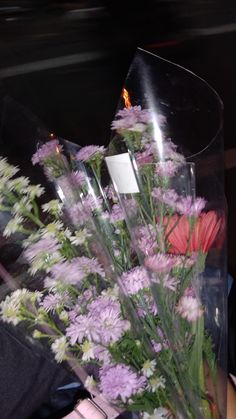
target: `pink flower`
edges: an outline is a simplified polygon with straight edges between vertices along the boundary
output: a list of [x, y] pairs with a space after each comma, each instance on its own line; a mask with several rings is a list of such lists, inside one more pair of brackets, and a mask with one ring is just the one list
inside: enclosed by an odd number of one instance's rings
[[89, 145], [89, 146], [82, 147], [76, 155], [77, 160], [86, 162], [97, 157], [101, 157], [105, 152], [106, 151], [104, 147], [104, 146]]
[[38, 163], [42, 163], [43, 161], [49, 157], [54, 154], [59, 153], [62, 151], [62, 146], [60, 145], [58, 140], [51, 140], [42, 145], [32, 157], [32, 164], [34, 165]]
[[195, 321], [200, 317], [201, 317], [203, 313], [203, 309], [198, 301], [195, 297], [189, 296], [186, 295], [181, 298], [176, 308], [177, 313], [182, 317], [189, 321], [190, 322]]
[[144, 261], [144, 265], [150, 270], [156, 272], [164, 273], [165, 272], [169, 272], [173, 267], [175, 263], [174, 258], [168, 255], [159, 253], [158, 254], [151, 256], [147, 256]]
[[126, 365], [119, 364], [114, 366], [108, 367], [100, 371], [100, 388], [103, 395], [107, 398], [112, 401], [120, 398], [125, 403], [129, 398], [138, 393], [144, 389], [146, 385], [146, 378], [142, 376], [139, 376], [134, 372]]

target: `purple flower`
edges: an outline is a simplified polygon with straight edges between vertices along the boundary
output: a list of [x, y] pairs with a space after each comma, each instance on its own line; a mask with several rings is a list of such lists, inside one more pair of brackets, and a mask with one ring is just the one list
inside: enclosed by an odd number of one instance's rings
[[143, 131], [145, 128], [145, 124], [148, 124], [151, 120], [151, 114], [148, 109], [147, 111], [146, 109], [142, 110], [140, 106], [133, 106], [135, 107], [125, 108], [124, 109], [119, 111], [116, 115], [117, 119], [113, 121], [111, 127], [113, 130], [128, 129], [133, 129], [136, 125], [137, 127], [138, 125], [137, 130], [141, 130], [140, 129], [141, 124], [142, 126]]
[[140, 266], [138, 266], [125, 273], [121, 276], [121, 280], [124, 287], [128, 294], [131, 295], [138, 293], [142, 289], [150, 287], [149, 278], [148, 274], [145, 268]]
[[175, 263], [174, 259], [170, 256], [165, 254], [158, 253], [158, 254], [151, 256], [146, 257], [144, 263], [147, 268], [152, 271], [161, 273], [168, 272], [172, 269]]
[[58, 252], [61, 247], [61, 246], [55, 238], [41, 238], [41, 239], [36, 242], [37, 243], [30, 244], [24, 252], [24, 255], [28, 262], [30, 263], [35, 260], [33, 259], [38, 259], [49, 253], [55, 257], [59, 256]]
[[94, 318], [94, 323], [96, 324], [99, 331], [99, 342], [104, 345], [108, 345], [115, 342], [119, 341], [125, 332], [130, 329], [130, 325], [129, 321], [122, 319], [120, 310], [111, 309], [107, 308], [100, 312], [100, 316], [98, 319]]
[[147, 295], [142, 296], [142, 300], [139, 302], [138, 309], [137, 311], [139, 316], [142, 317], [142, 318], [151, 313], [152, 315], [156, 316], [158, 313], [157, 307], [152, 295], [151, 295], [145, 294]]
[[202, 316], [203, 312], [203, 310], [199, 302], [195, 297], [184, 295], [180, 300], [176, 308], [177, 313], [188, 321], [191, 322], [195, 321], [200, 317]]
[[114, 204], [112, 208], [112, 210], [110, 214], [110, 222], [113, 224], [123, 221], [124, 221], [124, 214], [123, 210], [120, 205], [116, 204]]
[[175, 209], [176, 203], [179, 198], [179, 195], [172, 189], [163, 189], [159, 187], [158, 188], [154, 188], [152, 192], [152, 195], [156, 200], [161, 202]]
[[96, 359], [105, 365], [107, 365], [111, 364], [111, 356], [108, 350], [103, 347], [105, 346], [97, 345], [96, 345], [94, 349], [94, 355]]
[[43, 300], [40, 304], [46, 312], [50, 312], [50, 311], [54, 312], [58, 309], [59, 309], [63, 306], [68, 305], [70, 302], [69, 296], [66, 292], [62, 294], [48, 294]]
[[35, 164], [43, 162], [46, 159], [52, 155], [56, 153], [60, 153], [62, 150], [62, 146], [60, 145], [58, 140], [51, 140], [42, 145], [32, 157], [32, 164], [35, 165]]
[[147, 150], [141, 152], [139, 152], [135, 154], [136, 161], [138, 166], [143, 166], [141, 165], [149, 164], [154, 162], [154, 155], [152, 154]]
[[176, 208], [179, 213], [186, 216], [190, 217], [192, 216], [197, 217], [202, 211], [206, 204], [206, 201], [202, 198], [198, 198], [194, 199], [190, 196], [186, 196], [188, 197], [183, 197], [179, 199], [176, 203]]
[[157, 243], [156, 236], [156, 232], [152, 225], [148, 225], [137, 229], [135, 233], [135, 239], [138, 249], [142, 251], [145, 255], [152, 255], [157, 252], [156, 251], [158, 246]]
[[89, 220], [91, 216], [91, 212], [87, 209], [84, 206], [81, 202], [78, 202], [70, 207], [67, 211], [68, 215], [71, 220], [72, 223], [76, 225], [81, 225], [85, 224]]
[[87, 315], [78, 315], [74, 320], [66, 329], [66, 335], [70, 340], [71, 345], [73, 345], [77, 342], [82, 343], [83, 339], [85, 338], [91, 341], [100, 343], [100, 332], [99, 327], [96, 320], [92, 317]]
[[164, 334], [161, 328], [159, 327], [157, 327], [157, 339], [159, 342], [152, 340], [152, 344], [154, 351], [158, 353], [164, 349], [168, 349], [170, 346], [169, 341], [166, 339]]
[[90, 258], [83, 256], [82, 257], [78, 257], [75, 259], [74, 259], [78, 265], [79, 268], [86, 276], [90, 274], [97, 274], [101, 276], [101, 277], [105, 277], [105, 273], [103, 268], [96, 258]]
[[82, 198], [83, 205], [86, 210], [86, 211], [90, 211], [91, 214], [93, 210], [100, 209], [101, 209], [103, 201], [101, 197], [99, 196], [87, 195], [86, 197]]
[[160, 279], [159, 278], [154, 276], [153, 279], [152, 277], [153, 282], [160, 283], [162, 284], [164, 288], [167, 288], [173, 291], [176, 291], [177, 285], [179, 284], [179, 280], [177, 278], [173, 277], [169, 276], [171, 275], [166, 274], [165, 276]]
[[107, 309], [116, 311], [120, 313], [120, 305], [118, 301], [108, 297], [109, 296], [101, 296], [91, 302], [88, 306], [88, 308], [90, 313], [94, 318], [99, 317], [100, 313], [105, 310]]
[[101, 296], [88, 305], [89, 313], [90, 318], [93, 318], [97, 326], [99, 337], [98, 343], [107, 344], [118, 341], [122, 336], [126, 330], [130, 329], [130, 323], [126, 320], [122, 319], [121, 310], [119, 302], [105, 296]]
[[61, 263], [55, 264], [51, 269], [51, 276], [54, 281], [59, 281], [64, 283], [69, 284], [75, 285], [81, 283], [81, 281], [86, 277], [85, 273], [82, 268], [81, 270], [80, 263], [78, 260], [80, 258], [75, 258], [70, 261], [66, 261]]
[[146, 379], [144, 376], [140, 376], [140, 377], [127, 366], [125, 365], [120, 364], [100, 370], [100, 389], [103, 395], [110, 400], [114, 401], [120, 398], [124, 403], [131, 397], [136, 394], [140, 392], [145, 388], [146, 384]]
[[75, 171], [71, 173], [71, 177], [72, 181], [75, 186], [82, 187], [85, 183], [86, 185], [87, 178], [84, 172], [82, 171]]
[[106, 151], [104, 147], [104, 146], [89, 145], [82, 148], [79, 151], [76, 155], [77, 160], [86, 162], [97, 157], [101, 157], [105, 152]]
[[165, 161], [158, 163], [155, 169], [155, 173], [159, 176], [168, 177], [173, 177], [176, 173], [178, 171], [179, 165], [178, 166], [175, 162], [168, 160], [169, 161]]
[[115, 203], [118, 201], [117, 195], [113, 185], [112, 184], [107, 186], [104, 189], [104, 191], [106, 195], [108, 198], [109, 199]]

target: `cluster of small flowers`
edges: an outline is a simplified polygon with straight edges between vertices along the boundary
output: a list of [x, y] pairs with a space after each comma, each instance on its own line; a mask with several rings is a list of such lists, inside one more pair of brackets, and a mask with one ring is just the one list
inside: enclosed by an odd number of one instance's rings
[[154, 199], [165, 204], [170, 208], [172, 212], [176, 211], [180, 214], [190, 217], [198, 217], [206, 205], [206, 201], [202, 198], [198, 198], [194, 199], [190, 196], [183, 197], [178, 195], [173, 189], [164, 189], [159, 187], [153, 189], [152, 194]]

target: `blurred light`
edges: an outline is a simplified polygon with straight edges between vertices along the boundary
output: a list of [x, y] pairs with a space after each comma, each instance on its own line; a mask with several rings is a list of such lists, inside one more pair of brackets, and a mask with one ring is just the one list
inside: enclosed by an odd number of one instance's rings
[[127, 108], [131, 108], [132, 105], [131, 104], [130, 97], [128, 92], [124, 87], [122, 91], [122, 96], [124, 100], [125, 104], [126, 109]]

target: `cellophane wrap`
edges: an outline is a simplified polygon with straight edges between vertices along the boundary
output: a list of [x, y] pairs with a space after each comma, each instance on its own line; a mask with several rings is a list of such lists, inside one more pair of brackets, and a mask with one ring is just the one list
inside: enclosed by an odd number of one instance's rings
[[43, 172], [48, 186], [35, 185], [3, 157], [0, 162], [1, 188], [1, 211], [9, 218], [2, 231], [5, 238], [20, 237], [26, 279], [20, 287], [1, 302], [1, 319], [17, 326], [23, 323], [35, 338], [48, 343], [57, 362], [68, 362], [92, 396], [109, 406], [109, 418], [116, 417], [121, 411], [134, 411], [143, 418], [223, 418], [225, 414], [225, 326], [224, 237], [225, 219], [220, 146], [221, 142], [221, 106], [217, 95], [201, 80], [182, 69], [140, 50], [135, 57], [123, 90], [118, 112], [112, 124], [113, 138], [108, 148], [92, 145], [81, 148], [71, 142], [40, 132], [37, 138], [38, 143], [32, 158], [32, 167]]

